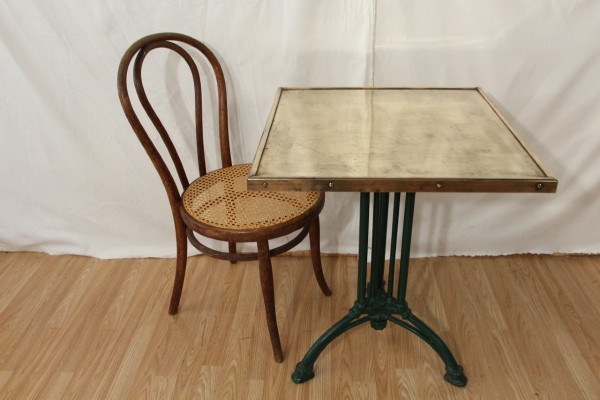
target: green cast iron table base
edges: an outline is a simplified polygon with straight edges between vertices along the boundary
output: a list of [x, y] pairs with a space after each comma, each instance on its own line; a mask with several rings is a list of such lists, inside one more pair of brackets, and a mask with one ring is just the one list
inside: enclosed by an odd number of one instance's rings
[[373, 329], [380, 330], [384, 329], [390, 321], [412, 332], [431, 346], [437, 353], [445, 364], [445, 380], [455, 386], [462, 387], [466, 385], [467, 379], [463, 372], [463, 368], [457, 363], [452, 353], [440, 337], [422, 321], [412, 313], [406, 301], [406, 291], [414, 209], [415, 193], [406, 193], [401, 247], [400, 268], [396, 295], [394, 297], [395, 261], [400, 201], [400, 193], [395, 193], [392, 221], [390, 256], [387, 287], [383, 278], [385, 266], [385, 248], [387, 228], [389, 193], [374, 193], [370, 282], [366, 283], [370, 193], [361, 193], [357, 299], [347, 315], [325, 332], [310, 348], [291, 376], [294, 383], [306, 382], [314, 377], [314, 364], [321, 353], [336, 337], [348, 330], [365, 322], [369, 321]]

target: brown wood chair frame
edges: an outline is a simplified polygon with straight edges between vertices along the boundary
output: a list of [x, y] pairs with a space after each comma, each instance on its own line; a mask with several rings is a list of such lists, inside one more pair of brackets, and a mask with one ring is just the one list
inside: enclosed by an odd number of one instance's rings
[[[183, 208], [182, 198], [172, 174], [134, 111], [127, 88], [127, 76], [130, 63], [134, 57], [133, 78], [135, 89], [142, 106], [159, 134], [173, 162], [184, 192], [190, 185], [179, 156], [167, 131], [148, 100], [142, 81], [142, 63], [149, 52], [157, 48], [169, 49], [180, 55], [190, 68], [194, 84], [197, 155], [200, 176], [207, 174], [203, 141], [201, 83], [198, 68], [189, 53], [174, 41], [184, 43], [201, 52], [211, 65], [216, 78], [218, 94], [220, 152], [223, 169], [232, 165], [229, 143], [226, 87], [223, 71], [213, 52], [201, 42], [188, 36], [176, 33], [159, 33], [144, 37], [131, 45], [122, 58], [118, 72], [118, 92], [123, 109], [136, 135], [152, 161], [165, 187], [172, 211], [176, 231], [177, 257], [174, 285], [168, 313], [172, 315], [177, 313], [185, 275], [187, 256], [187, 240], [202, 253], [234, 263], [238, 261], [258, 260], [261, 283], [269, 331], [275, 360], [281, 362], [283, 358], [276, 318], [272, 268], [270, 258], [289, 250], [302, 241], [308, 233], [310, 238], [312, 265], [316, 279], [323, 293], [327, 296], [332, 295], [322, 272], [320, 253], [319, 214], [324, 204], [324, 195], [320, 196], [316, 204], [303, 214], [290, 220], [266, 228], [235, 230], [206, 225], [190, 216]], [[195, 232], [207, 237], [229, 242], [229, 252], [217, 251], [201, 243], [195, 236]], [[273, 249], [269, 248], [268, 240], [286, 235], [300, 229], [300, 233], [287, 243]], [[236, 253], [236, 242], [257, 242], [258, 253]]]

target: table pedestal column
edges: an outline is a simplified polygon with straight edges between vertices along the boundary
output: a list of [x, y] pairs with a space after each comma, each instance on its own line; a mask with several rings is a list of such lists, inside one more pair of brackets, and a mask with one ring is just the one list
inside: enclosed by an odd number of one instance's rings
[[367, 259], [370, 193], [361, 193], [359, 239], [357, 299], [347, 315], [325, 332], [310, 348], [291, 376], [294, 383], [302, 383], [314, 377], [314, 364], [322, 351], [338, 336], [351, 328], [368, 321], [375, 330], [383, 330], [389, 321], [409, 330], [430, 345], [437, 353], [445, 364], [445, 380], [454, 385], [461, 387], [466, 385], [467, 379], [463, 372], [463, 368], [457, 363], [453, 355], [441, 338], [423, 322], [412, 313], [406, 301], [406, 293], [415, 198], [415, 193], [406, 193], [402, 233], [400, 267], [397, 290], [394, 297], [395, 265], [395, 258], [399, 215], [400, 193], [395, 193], [392, 221], [392, 232], [387, 287], [384, 280], [385, 254], [389, 198], [389, 193], [375, 193], [373, 212], [371, 270], [368, 284], [367, 281]]

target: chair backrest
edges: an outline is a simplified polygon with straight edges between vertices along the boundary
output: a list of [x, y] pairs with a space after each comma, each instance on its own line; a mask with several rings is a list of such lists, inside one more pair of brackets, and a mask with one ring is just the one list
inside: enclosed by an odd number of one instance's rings
[[142, 81], [142, 65], [148, 53], [157, 48], [167, 48], [179, 54], [188, 65], [192, 74], [194, 86], [196, 137], [198, 161], [200, 177], [206, 173], [206, 167], [203, 138], [201, 83], [198, 68], [190, 54], [175, 42], [181, 42], [193, 47], [203, 54], [212, 66], [217, 81], [219, 120], [219, 135], [222, 166], [227, 167], [232, 165], [229, 144], [227, 103], [225, 81], [222, 69], [217, 59], [211, 50], [202, 43], [197, 40], [185, 35], [176, 33], [160, 33], [147, 36], [135, 42], [125, 53], [121, 61], [118, 72], [118, 89], [119, 97], [127, 118], [158, 172], [165, 186], [174, 214], [181, 198], [181, 194], [178, 189], [172, 174], [134, 111], [129, 95], [127, 84], [127, 78], [129, 66], [134, 56], [133, 79], [136, 92], [141, 104], [163, 141], [173, 162], [184, 191], [190, 185], [187, 177], [180, 158], [167, 131], [148, 100]]

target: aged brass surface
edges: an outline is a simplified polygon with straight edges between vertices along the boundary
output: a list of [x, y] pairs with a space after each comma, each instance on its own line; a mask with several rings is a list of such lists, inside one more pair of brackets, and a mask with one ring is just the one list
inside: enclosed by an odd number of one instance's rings
[[373, 191], [374, 186], [383, 191], [408, 191], [555, 192], [557, 181], [550, 175], [491, 103], [478, 88], [438, 89], [378, 88], [302, 89], [282, 88], [278, 93], [249, 176], [248, 184], [250, 189], [265, 190], [282, 190]]

